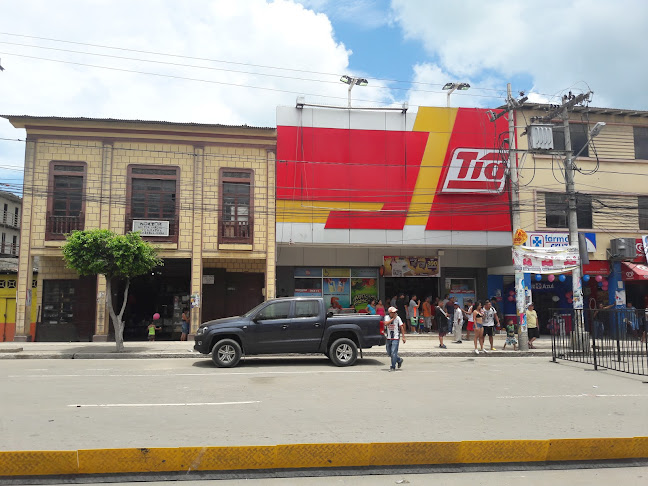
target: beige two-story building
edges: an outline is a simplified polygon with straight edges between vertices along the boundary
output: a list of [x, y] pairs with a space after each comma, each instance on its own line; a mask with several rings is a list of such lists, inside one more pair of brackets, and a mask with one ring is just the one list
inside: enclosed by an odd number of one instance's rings
[[[82, 341], [110, 339], [113, 332], [106, 307], [106, 285], [104, 277], [80, 277], [63, 263], [61, 251], [66, 235], [75, 230], [104, 228], [120, 234], [135, 230], [158, 248], [165, 265], [132, 280], [125, 318], [125, 340], [145, 340], [145, 329], [155, 312], [161, 314], [159, 339], [177, 339], [184, 307], [191, 307], [192, 333], [202, 321], [242, 312], [275, 294], [275, 160], [276, 132], [273, 128], [127, 120], [18, 116], [5, 116], [15, 128], [26, 128], [25, 172], [17, 297], [16, 339]], [[34, 260], [38, 260], [39, 311], [35, 330], [30, 331], [28, 310], [32, 297], [31, 288]], [[113, 302], [121, 300], [122, 289], [116, 286]]]
[[[638, 308], [648, 307], [648, 269], [640, 237], [648, 234], [648, 111], [577, 106], [570, 112], [569, 128], [575, 166], [574, 176], [577, 205], [577, 223], [587, 242], [590, 263], [583, 266], [585, 277], [583, 285], [585, 307], [592, 307], [599, 302], [614, 303], [617, 297], [622, 297]], [[565, 149], [565, 132], [562, 119], [557, 116], [551, 120], [536, 120], [547, 116], [554, 108], [547, 105], [525, 104], [517, 114], [518, 147], [524, 150], [528, 148], [527, 126], [535, 122], [544, 123], [553, 128], [553, 151], [541, 150], [519, 157], [520, 175], [520, 194], [522, 227], [529, 235], [528, 246], [562, 246], [568, 243], [568, 202], [565, 183], [564, 158], [559, 152]], [[553, 307], [570, 307], [571, 276], [566, 275], [564, 281], [558, 278], [551, 282], [545, 276], [532, 279], [533, 299], [540, 314]], [[635, 258], [622, 258], [613, 252], [612, 241], [628, 237], [638, 250]], [[606, 125], [595, 137], [590, 136], [597, 121]]]

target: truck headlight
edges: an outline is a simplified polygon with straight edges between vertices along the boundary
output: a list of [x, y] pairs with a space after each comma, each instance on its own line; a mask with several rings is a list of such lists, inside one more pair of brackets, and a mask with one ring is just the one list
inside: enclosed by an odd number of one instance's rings
[[203, 327], [198, 328], [198, 329], [196, 334], [199, 335], [205, 334], [207, 330], [207, 326]]

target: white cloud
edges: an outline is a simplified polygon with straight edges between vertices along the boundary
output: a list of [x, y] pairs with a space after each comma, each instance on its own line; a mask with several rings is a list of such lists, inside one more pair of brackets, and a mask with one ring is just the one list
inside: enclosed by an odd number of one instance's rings
[[393, 13], [406, 38], [420, 41], [442, 69], [459, 77], [479, 78], [486, 71], [505, 84], [507, 79], [516, 76], [531, 77], [536, 92], [549, 99], [564, 90], [585, 91], [590, 87], [595, 92], [594, 105], [648, 109], [648, 92], [640, 81], [648, 78], [648, 65], [646, 52], [645, 27], [648, 23], [648, 3], [642, 0], [619, 0], [612, 2], [605, 0], [547, 0], [543, 2], [522, 2], [510, 0], [468, 0], [452, 2], [430, 2], [426, 0], [392, 0]]
[[[293, 105], [297, 95], [305, 94], [308, 102], [346, 104], [346, 86], [338, 82], [341, 73], [348, 73], [350, 51], [336, 39], [329, 18], [290, 0], [263, 1], [197, 0], [181, 3], [174, 0], [59, 0], [25, 0], [5, 5], [0, 20], [0, 31], [19, 34], [209, 59], [231, 61], [235, 64], [121, 51], [0, 34], [0, 55], [5, 71], [0, 74], [0, 90], [3, 94], [2, 114], [103, 117], [274, 126], [276, 105]], [[211, 82], [200, 82], [87, 67], [26, 58], [19, 54], [123, 69], [199, 79]], [[0, 140], [0, 165], [22, 166], [24, 145]], [[7, 42], [159, 61], [163, 64], [78, 54], [7, 44]], [[388, 97], [384, 90], [364, 90], [361, 97], [378, 103]], [[0, 137], [10, 138], [25, 136], [0, 119]], [[213, 69], [193, 69], [185, 64], [207, 67]], [[293, 70], [265, 68], [260, 66], [288, 68]]]

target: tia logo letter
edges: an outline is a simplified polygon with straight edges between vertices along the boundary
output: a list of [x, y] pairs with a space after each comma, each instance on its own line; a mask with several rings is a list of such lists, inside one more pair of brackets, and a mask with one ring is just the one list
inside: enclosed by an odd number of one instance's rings
[[503, 191], [505, 184], [505, 176], [506, 166], [498, 150], [486, 149], [459, 148], [454, 151], [442, 189], [442, 193], [483, 193], [498, 194]]

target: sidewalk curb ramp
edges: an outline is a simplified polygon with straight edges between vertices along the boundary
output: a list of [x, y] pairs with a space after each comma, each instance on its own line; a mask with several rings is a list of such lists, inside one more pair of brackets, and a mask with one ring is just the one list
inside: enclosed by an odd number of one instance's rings
[[90, 480], [92, 475], [147, 473], [175, 473], [241, 471], [265, 471], [370, 467], [460, 465], [522, 463], [548, 463], [648, 459], [648, 437], [600, 438], [525, 440], [501, 440], [446, 442], [356, 443], [291, 444], [267, 446], [205, 447], [99, 449], [68, 451], [0, 451], [0, 481], [28, 477], [86, 477]]

